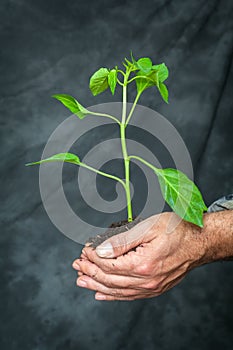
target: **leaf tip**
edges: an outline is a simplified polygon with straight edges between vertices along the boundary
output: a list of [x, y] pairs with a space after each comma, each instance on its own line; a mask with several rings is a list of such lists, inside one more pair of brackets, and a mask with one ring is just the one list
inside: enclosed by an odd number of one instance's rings
[[39, 162], [32, 162], [30, 163], [26, 163], [25, 165], [26, 167], [34, 165], [38, 163]]
[[50, 96], [52, 97], [51, 98], [57, 99], [58, 94], [54, 94]]

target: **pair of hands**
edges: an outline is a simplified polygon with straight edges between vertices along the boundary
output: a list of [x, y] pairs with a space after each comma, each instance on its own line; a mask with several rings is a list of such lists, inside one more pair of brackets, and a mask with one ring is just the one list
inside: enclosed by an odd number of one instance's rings
[[200, 229], [193, 225], [184, 221], [179, 221], [178, 217], [173, 213], [162, 213], [151, 217], [138, 224], [130, 230], [117, 235], [107, 240], [95, 249], [89, 246], [85, 246], [82, 251], [81, 257], [73, 262], [73, 268], [78, 271], [77, 285], [97, 292], [94, 297], [98, 300], [132, 300], [157, 296], [178, 284], [193, 267], [200, 265], [205, 254], [205, 248], [198, 238]]

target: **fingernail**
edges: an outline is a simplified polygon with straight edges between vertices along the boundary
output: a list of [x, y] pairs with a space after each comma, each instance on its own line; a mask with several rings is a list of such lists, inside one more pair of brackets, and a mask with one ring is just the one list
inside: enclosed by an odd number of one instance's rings
[[73, 268], [78, 269], [76, 270], [80, 270], [80, 265], [79, 267], [78, 263], [74, 262], [76, 263], [73, 263]]
[[106, 300], [106, 296], [102, 294], [96, 294], [95, 297], [95, 299], [100, 300]]
[[87, 286], [87, 282], [81, 279], [78, 279], [77, 281], [77, 285], [82, 287], [86, 287]]
[[109, 242], [105, 242], [103, 243], [96, 248], [96, 253], [101, 257], [109, 257], [113, 256], [113, 248], [111, 243]]

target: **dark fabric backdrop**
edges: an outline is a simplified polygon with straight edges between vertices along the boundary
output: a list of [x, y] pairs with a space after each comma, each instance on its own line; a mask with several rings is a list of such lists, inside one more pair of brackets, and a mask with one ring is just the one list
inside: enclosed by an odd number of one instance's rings
[[232, 0], [212, 1], [201, 0], [183, 1], [179, 0], [135, 1], [118, 0], [80, 1], [43, 0], [29, 1], [2, 0], [0, 5], [1, 19], [0, 111], [1, 125], [1, 212], [0, 259], [1, 263], [0, 318], [0, 350], [105, 349], [174, 349], [232, 349], [233, 339], [233, 264], [229, 262], [220, 262], [196, 269], [176, 288], [157, 298], [132, 302], [95, 302], [92, 292], [74, 287], [76, 275], [71, 266], [72, 260], [79, 255], [82, 247], [61, 235], [49, 220], [41, 204], [38, 182], [38, 168], [25, 168], [23, 163], [40, 158], [44, 146], [50, 134], [69, 113], [49, 97], [55, 92], [64, 92], [76, 95], [86, 105], [113, 101], [112, 95], [106, 93], [95, 99], [88, 90], [88, 80], [91, 73], [100, 66], [112, 67], [133, 50], [136, 57], [149, 56], [160, 62], [165, 61], [171, 72], [168, 84], [170, 91], [170, 104], [166, 105], [158, 98], [149, 93], [142, 98], [141, 103], [155, 109], [164, 115], [176, 126], [186, 143], [192, 157], [196, 180], [208, 204], [222, 195], [232, 193], [233, 99], [233, 72], [232, 61], [233, 39], [233, 4]]

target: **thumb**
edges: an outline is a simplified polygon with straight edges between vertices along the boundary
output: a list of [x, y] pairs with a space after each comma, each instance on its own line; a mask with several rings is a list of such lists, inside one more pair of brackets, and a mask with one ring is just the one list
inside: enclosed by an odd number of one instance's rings
[[152, 234], [154, 234], [153, 230], [154, 224], [155, 226], [155, 222], [151, 217], [141, 222], [131, 229], [127, 231], [114, 236], [106, 240], [96, 248], [96, 252], [98, 256], [106, 258], [113, 258], [122, 255], [127, 252], [136, 247], [142, 243], [148, 241], [152, 239]]

